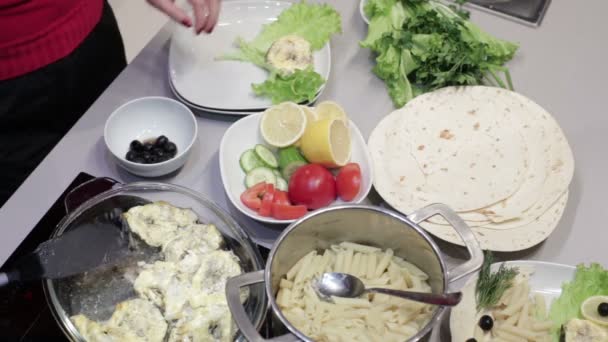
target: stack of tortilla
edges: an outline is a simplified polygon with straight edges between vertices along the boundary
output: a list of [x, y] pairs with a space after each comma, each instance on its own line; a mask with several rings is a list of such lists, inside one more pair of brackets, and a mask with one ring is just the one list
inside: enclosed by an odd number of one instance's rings
[[[432, 203], [445, 203], [457, 212], [472, 229], [484, 249], [499, 251], [514, 251], [528, 248], [543, 241], [553, 231], [562, 215], [568, 198], [568, 187], [573, 175], [574, 163], [572, 152], [561, 129], [552, 116], [536, 103], [514, 92], [491, 87], [475, 86], [471, 87], [450, 87], [416, 97], [403, 108], [385, 117], [372, 132], [368, 143], [374, 167], [374, 186], [387, 203], [405, 215]], [[446, 241], [462, 245], [462, 241], [448, 223], [438, 216], [421, 225], [429, 232]]]

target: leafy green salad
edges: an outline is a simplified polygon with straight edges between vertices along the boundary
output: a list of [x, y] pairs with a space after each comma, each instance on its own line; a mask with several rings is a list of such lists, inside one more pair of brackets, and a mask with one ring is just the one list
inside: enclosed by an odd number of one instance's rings
[[360, 44], [363, 48], [368, 48], [376, 54], [376, 65], [372, 71], [385, 82], [395, 106], [400, 107], [416, 96], [445, 86], [486, 84], [512, 89], [510, 74], [504, 64], [512, 58], [519, 47], [515, 44], [493, 37], [468, 20], [462, 11], [433, 0], [369, 0], [365, 7], [365, 13], [369, 20], [368, 35]]
[[220, 59], [250, 62], [269, 71], [269, 77], [265, 82], [251, 85], [257, 96], [269, 97], [274, 104], [286, 101], [301, 102], [306, 101], [311, 102], [325, 81], [322, 76], [315, 72], [312, 63], [312, 52], [319, 50], [328, 42], [332, 34], [341, 32], [341, 18], [337, 11], [331, 6], [324, 4], [309, 4], [304, 2], [294, 4], [280, 14], [276, 21], [263, 26], [261, 32], [251, 41], [246, 41], [240, 37], [236, 39], [237, 51], [223, 55]]

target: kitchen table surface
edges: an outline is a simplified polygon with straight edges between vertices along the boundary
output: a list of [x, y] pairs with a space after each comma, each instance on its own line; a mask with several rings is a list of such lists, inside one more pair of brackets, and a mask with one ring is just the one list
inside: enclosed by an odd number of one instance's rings
[[[556, 117], [569, 140], [575, 156], [576, 166], [566, 211], [556, 230], [544, 243], [525, 251], [499, 255], [506, 259], [535, 259], [569, 264], [596, 261], [608, 267], [608, 211], [605, 207], [608, 190], [608, 159], [605, 154], [608, 120], [605, 106], [608, 75], [606, 64], [608, 22], [604, 17], [608, 10], [608, 2], [604, 0], [573, 1], [553, 0], [540, 28], [529, 27], [474, 10], [471, 19], [496, 36], [519, 43], [521, 47], [513, 61], [509, 65], [516, 90], [540, 104]], [[167, 58], [172, 25], [168, 25], [158, 34], [102, 95], [0, 210], [2, 229], [0, 241], [0, 265], [4, 263], [52, 204], [80, 171], [99, 176], [109, 176], [124, 183], [145, 180], [121, 170], [112, 160], [104, 144], [103, 129], [106, 120], [113, 110], [127, 101], [144, 96], [173, 96], [168, 85]], [[367, 138], [379, 120], [394, 109], [384, 85], [371, 71], [374, 64], [369, 51], [359, 47], [357, 43], [365, 37], [367, 28], [359, 14], [358, 1], [329, 0], [343, 16], [343, 33], [332, 38], [332, 71], [321, 100], [330, 99], [342, 104], [351, 118]], [[238, 117], [198, 113], [199, 137], [191, 157], [179, 172], [156, 180], [179, 184], [203, 193], [233, 214], [258, 243], [270, 246], [283, 227], [260, 224], [242, 215], [230, 203], [222, 187], [218, 159], [219, 142], [224, 132]], [[440, 244], [453, 261], [463, 257], [463, 250], [446, 244]]]

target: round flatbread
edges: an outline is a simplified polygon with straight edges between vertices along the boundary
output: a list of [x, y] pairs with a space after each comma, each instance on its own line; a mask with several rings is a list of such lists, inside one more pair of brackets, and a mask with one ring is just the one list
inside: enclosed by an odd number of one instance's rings
[[[567, 190], [544, 214], [525, 225], [510, 229], [502, 230], [490, 229], [482, 227], [471, 227], [472, 230], [482, 249], [503, 252], [510, 252], [522, 250], [532, 247], [543, 241], [553, 232], [562, 216], [565, 209], [568, 197]], [[420, 225], [430, 233], [445, 241], [462, 246], [464, 245], [457, 233], [450, 226], [439, 225], [428, 222], [424, 222]]]
[[403, 165], [403, 159], [390, 160], [386, 162], [400, 164], [404, 167], [418, 167], [424, 176], [424, 182], [415, 186], [422, 202], [404, 204], [413, 209], [425, 204], [436, 202], [445, 203], [458, 212], [469, 211], [486, 207], [508, 197], [517, 191], [524, 179], [527, 161], [526, 146], [520, 133], [513, 125], [508, 113], [496, 113], [496, 105], [492, 99], [494, 95], [489, 93], [492, 88], [484, 87], [456, 88], [450, 87], [419, 96], [398, 112], [401, 118], [390, 130], [397, 135], [390, 135], [385, 144], [384, 149], [389, 150], [402, 139], [409, 143], [410, 153], [415, 161], [416, 165]]

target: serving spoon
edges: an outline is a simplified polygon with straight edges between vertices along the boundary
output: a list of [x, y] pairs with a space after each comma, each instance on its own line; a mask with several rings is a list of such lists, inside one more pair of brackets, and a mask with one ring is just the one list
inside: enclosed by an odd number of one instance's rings
[[314, 280], [312, 284], [315, 291], [320, 298], [326, 301], [331, 301], [331, 296], [350, 298], [356, 298], [367, 292], [379, 293], [398, 297], [418, 302], [443, 306], [454, 306], [458, 304], [462, 297], [462, 292], [440, 294], [405, 291], [382, 288], [366, 288], [363, 282], [358, 277], [344, 273], [332, 272], [322, 274], [322, 275]]

